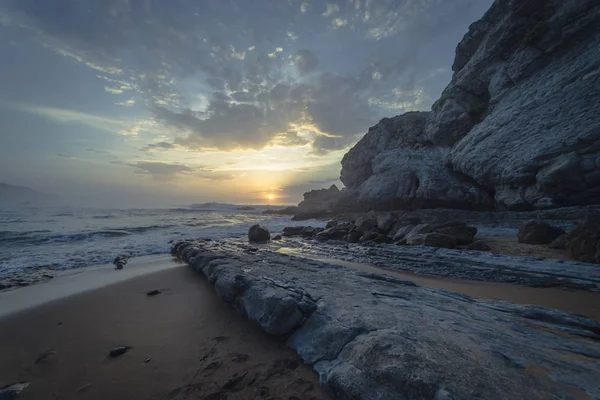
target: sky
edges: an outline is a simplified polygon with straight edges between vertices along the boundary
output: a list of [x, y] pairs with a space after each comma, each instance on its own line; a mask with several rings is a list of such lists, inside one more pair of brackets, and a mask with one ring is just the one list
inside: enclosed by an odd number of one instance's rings
[[242, 204], [293, 204], [301, 200], [303, 192], [338, 184], [342, 157], [379, 119], [417, 110], [429, 110], [451, 78], [455, 47], [473, 22], [482, 16], [493, 0], [345, 0], [331, 1], [283, 0], [0, 0], [0, 182], [27, 186], [62, 197], [65, 201], [101, 205], [142, 205], [183, 204], [214, 201]]

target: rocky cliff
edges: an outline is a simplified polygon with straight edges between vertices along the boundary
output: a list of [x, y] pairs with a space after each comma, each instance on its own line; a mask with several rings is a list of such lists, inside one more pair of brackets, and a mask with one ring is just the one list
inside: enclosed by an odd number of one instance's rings
[[358, 203], [367, 208], [382, 209], [435, 207], [524, 210], [600, 203], [600, 3], [596, 0], [496, 0], [482, 19], [472, 24], [456, 50], [452, 80], [429, 112], [413, 112], [380, 121], [343, 157], [341, 179]]

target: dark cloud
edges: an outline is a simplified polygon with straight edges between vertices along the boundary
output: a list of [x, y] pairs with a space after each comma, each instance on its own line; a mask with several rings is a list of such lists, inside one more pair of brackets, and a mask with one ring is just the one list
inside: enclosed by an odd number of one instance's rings
[[175, 145], [171, 143], [162, 141], [163, 142], [160, 142], [149, 144], [142, 149], [142, 151], [148, 151], [159, 150], [157, 151], [166, 150], [170, 150], [176, 148], [176, 145]]

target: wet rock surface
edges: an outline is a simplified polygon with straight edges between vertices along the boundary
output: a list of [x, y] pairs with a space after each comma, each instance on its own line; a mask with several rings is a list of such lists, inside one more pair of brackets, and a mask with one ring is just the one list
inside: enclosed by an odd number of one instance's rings
[[[411, 398], [492, 399], [520, 398], [537, 399], [555, 398], [600, 397], [597, 379], [600, 373], [600, 324], [590, 319], [541, 307], [517, 305], [501, 301], [479, 300], [445, 290], [421, 288], [413, 283], [382, 275], [355, 271], [338, 266], [263, 250], [248, 252], [247, 246], [235, 241], [211, 241], [200, 240], [173, 246], [173, 253], [206, 276], [221, 298], [271, 334], [288, 336], [287, 344], [319, 373], [322, 384], [338, 398], [385, 399]], [[454, 250], [432, 249], [437, 260], [459, 255]], [[485, 257], [469, 255], [461, 263], [470, 261], [471, 269], [476, 269]], [[385, 246], [391, 249], [408, 249], [422, 252], [424, 248]], [[511, 262], [507, 269], [514, 269], [515, 259]], [[418, 259], [428, 259], [425, 251]]]

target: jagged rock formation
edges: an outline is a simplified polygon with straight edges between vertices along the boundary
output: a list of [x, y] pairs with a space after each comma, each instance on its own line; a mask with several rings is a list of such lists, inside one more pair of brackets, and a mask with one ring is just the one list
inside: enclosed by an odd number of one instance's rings
[[496, 0], [482, 19], [474, 23], [456, 49], [453, 79], [429, 113], [410, 113], [384, 120], [370, 129], [366, 136], [343, 158], [341, 180], [365, 208], [387, 209], [405, 207], [496, 208], [514, 210], [549, 208], [600, 203], [600, 22], [600, 4], [595, 0], [564, 1], [560, 0]]
[[293, 218], [296, 220], [300, 220], [323, 217], [332, 214], [334, 208], [340, 200], [341, 192], [334, 184], [328, 189], [324, 189], [314, 190], [304, 193], [304, 200], [299, 203], [296, 216]]
[[600, 374], [600, 364], [594, 361], [600, 358], [600, 323], [587, 318], [542, 307], [517, 305], [501, 301], [479, 300], [445, 290], [422, 288], [411, 282], [377, 274], [360, 272], [320, 262], [239, 246], [230, 242], [199, 241], [175, 244], [172, 252], [206, 276], [220, 297], [249, 319], [256, 322], [268, 333], [287, 337], [287, 344], [319, 373], [321, 383], [338, 399], [471, 399], [475, 398], [496, 399], [599, 398], [600, 394], [597, 379]]

